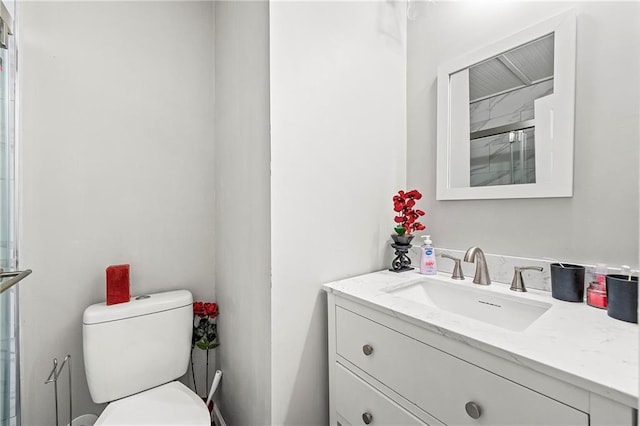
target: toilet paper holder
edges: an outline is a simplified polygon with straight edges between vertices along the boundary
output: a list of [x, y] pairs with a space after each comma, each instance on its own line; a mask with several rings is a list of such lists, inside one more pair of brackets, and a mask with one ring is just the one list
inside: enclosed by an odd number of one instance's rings
[[71, 369], [71, 355], [67, 354], [58, 368], [58, 358], [53, 358], [53, 367], [47, 379], [44, 384], [54, 383], [55, 417], [56, 415], [55, 425], [59, 426], [58, 401], [58, 384], [57, 386], [58, 379], [66, 365], [68, 365], [68, 377], [69, 399], [69, 426], [73, 425], [72, 404], [72, 392]]

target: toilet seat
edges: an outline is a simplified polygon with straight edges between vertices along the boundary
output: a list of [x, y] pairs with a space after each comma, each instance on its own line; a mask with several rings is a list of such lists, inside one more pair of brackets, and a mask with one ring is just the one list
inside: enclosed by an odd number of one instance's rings
[[209, 412], [201, 398], [180, 382], [175, 381], [151, 389], [110, 403], [105, 409], [96, 422], [94, 426], [153, 425], [187, 425], [210, 426], [211, 422]]

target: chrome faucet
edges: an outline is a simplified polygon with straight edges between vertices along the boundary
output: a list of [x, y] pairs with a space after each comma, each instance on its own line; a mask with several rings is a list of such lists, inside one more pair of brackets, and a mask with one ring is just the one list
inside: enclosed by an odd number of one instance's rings
[[464, 256], [464, 261], [469, 262], [476, 263], [476, 269], [473, 281], [473, 283], [483, 285], [487, 285], [491, 284], [491, 281], [488, 270], [485, 257], [483, 251], [478, 247], [474, 246], [469, 248], [466, 252]]

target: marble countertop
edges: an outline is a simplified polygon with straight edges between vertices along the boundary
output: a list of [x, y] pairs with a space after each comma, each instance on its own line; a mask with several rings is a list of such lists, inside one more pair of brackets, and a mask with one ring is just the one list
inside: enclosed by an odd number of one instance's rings
[[427, 329], [546, 374], [635, 408], [638, 404], [639, 383], [638, 362], [638, 325], [617, 320], [608, 316], [606, 310], [594, 308], [584, 303], [572, 303], [553, 299], [550, 292], [531, 290], [525, 293], [517, 293], [509, 290], [509, 285], [495, 282], [488, 286], [474, 285], [470, 278], [460, 281], [450, 279], [448, 274], [438, 273], [437, 280], [457, 286], [461, 286], [549, 303], [553, 306], [524, 331], [512, 331], [386, 293], [384, 289], [426, 277], [414, 271], [399, 273], [382, 271], [324, 284], [323, 289], [327, 292], [342, 296], [383, 312], [396, 316]]

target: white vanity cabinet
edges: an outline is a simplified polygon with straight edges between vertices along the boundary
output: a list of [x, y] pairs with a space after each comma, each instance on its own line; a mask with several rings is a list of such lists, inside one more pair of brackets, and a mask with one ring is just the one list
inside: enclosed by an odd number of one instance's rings
[[450, 425], [631, 425], [635, 423], [635, 410], [575, 386], [475, 348], [452, 336], [447, 337], [446, 331], [435, 333], [406, 318], [369, 307], [329, 292], [328, 297], [330, 405], [330, 425], [337, 425]]

